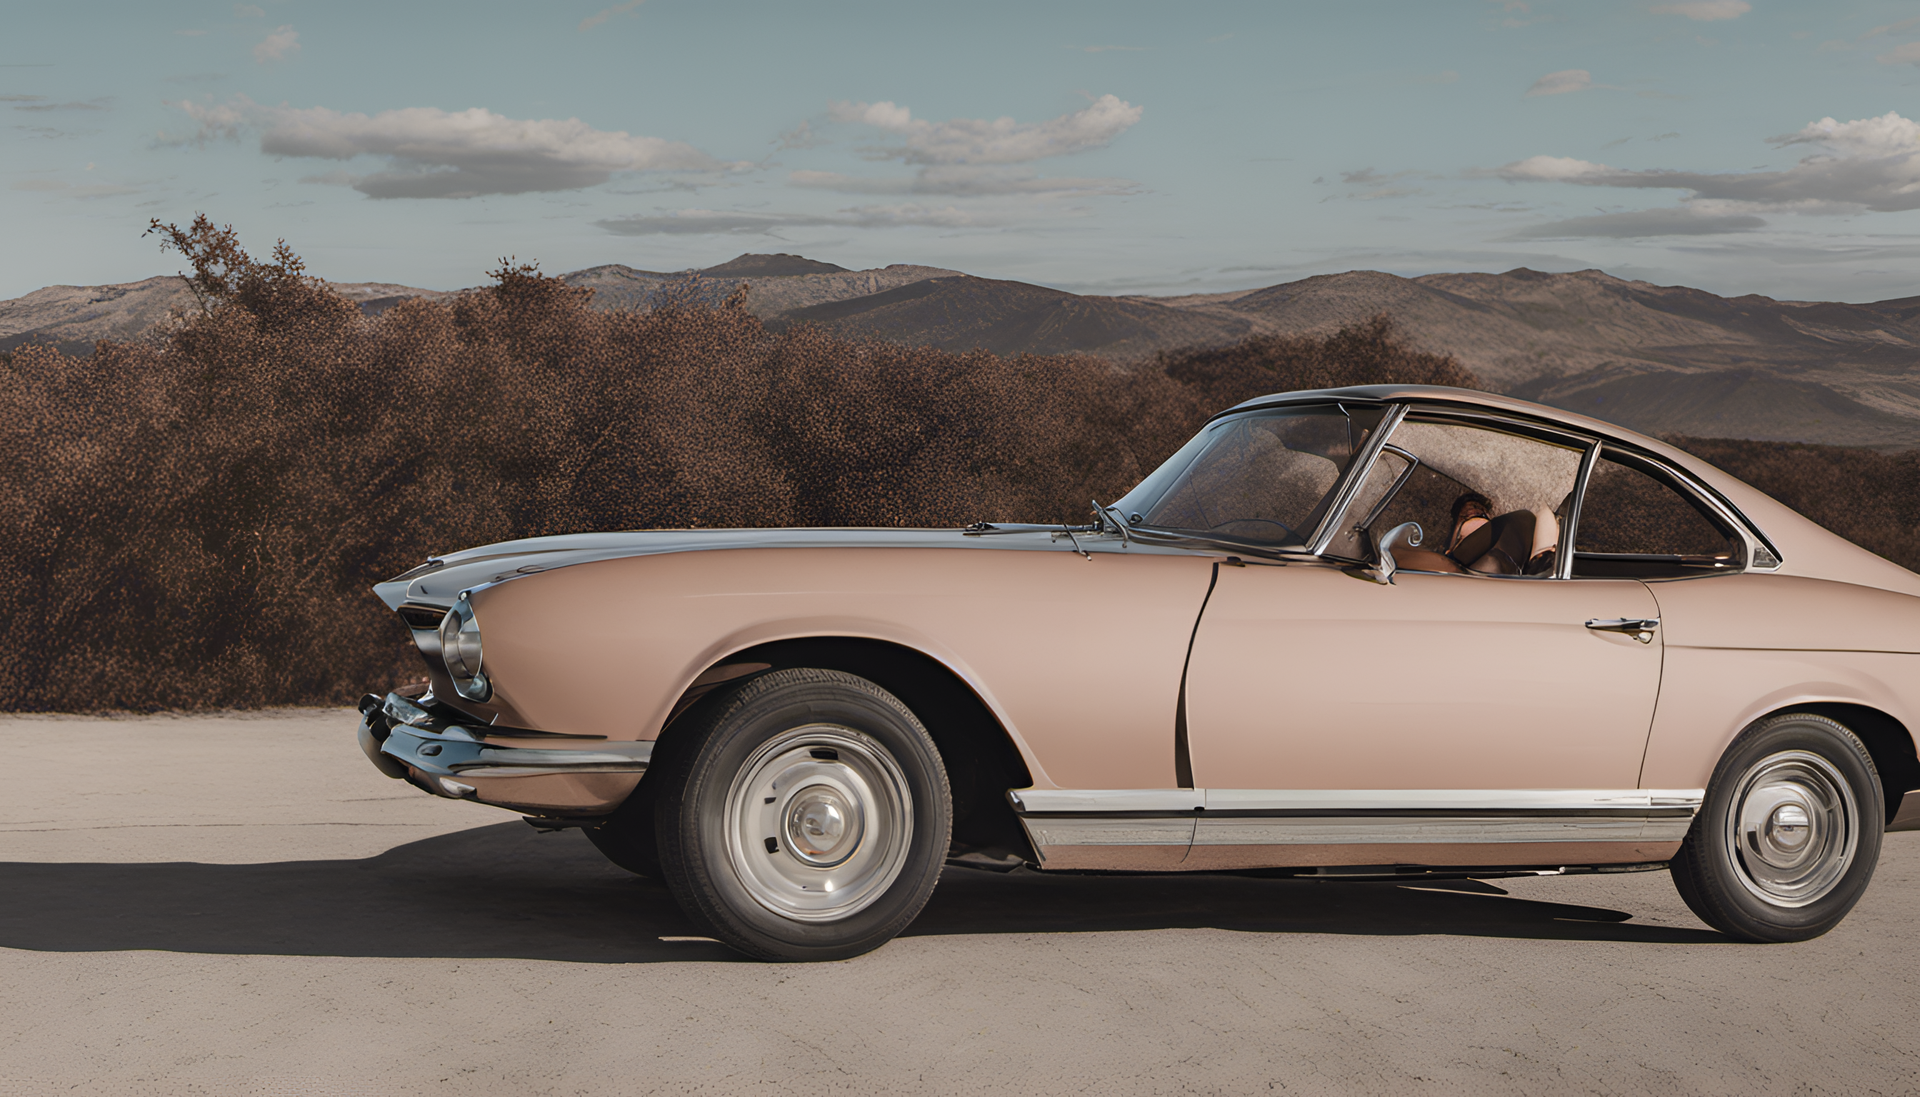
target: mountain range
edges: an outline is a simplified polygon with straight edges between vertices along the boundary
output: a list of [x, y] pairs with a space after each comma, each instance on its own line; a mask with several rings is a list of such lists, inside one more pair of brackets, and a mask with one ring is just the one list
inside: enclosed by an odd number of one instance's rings
[[[596, 307], [646, 309], [667, 295], [716, 303], [745, 284], [747, 307], [774, 329], [810, 322], [844, 335], [997, 353], [1084, 353], [1129, 363], [1175, 348], [1229, 343], [1252, 335], [1322, 334], [1384, 312], [1413, 347], [1455, 355], [1491, 388], [1650, 432], [1900, 448], [1920, 447], [1920, 297], [1861, 304], [1782, 301], [1756, 295], [1726, 298], [1695, 289], [1624, 280], [1593, 269], [1552, 275], [1522, 268], [1499, 274], [1437, 274], [1408, 278], [1368, 270], [1321, 276], [1245, 291], [1179, 296], [1089, 296], [929, 266], [897, 265], [858, 271], [793, 255], [749, 254], [697, 271], [657, 272], [610, 264], [564, 274], [567, 283], [594, 289]], [[0, 304], [0, 351], [39, 341], [84, 355], [99, 338], [147, 338], [171, 313], [193, 305], [179, 277], [158, 277], [121, 285], [49, 287]], [[407, 298], [456, 294], [383, 283], [335, 283], [335, 287], [372, 316]]]

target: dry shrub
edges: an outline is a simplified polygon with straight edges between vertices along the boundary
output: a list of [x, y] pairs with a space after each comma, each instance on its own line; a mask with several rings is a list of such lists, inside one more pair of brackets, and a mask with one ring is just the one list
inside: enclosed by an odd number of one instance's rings
[[[1476, 384], [1453, 359], [1406, 350], [1382, 317], [1323, 339], [1258, 337], [1231, 347], [1171, 353], [1129, 370], [1089, 356], [1002, 357], [840, 339], [806, 326], [771, 335], [734, 298], [715, 308], [697, 283], [667, 291], [647, 312], [595, 312], [587, 292], [505, 262], [490, 289], [443, 302], [409, 301], [373, 320], [305, 273], [285, 245], [259, 264], [203, 218], [188, 230], [160, 229], [191, 260], [204, 307], [155, 346], [105, 342], [88, 358], [31, 346], [0, 362], [0, 709], [34, 711], [337, 703], [416, 671], [403, 631], [367, 588], [435, 552], [518, 537], [592, 529], [808, 525], [953, 526], [976, 520], [1083, 520], [1090, 497], [1111, 501], [1223, 407], [1267, 392], [1368, 383]], [[1911, 568], [1920, 518], [1920, 459], [1827, 447], [1689, 439], [1680, 443], [1855, 540]]]
[[1272, 392], [1377, 384], [1426, 384], [1473, 388], [1482, 387], [1472, 373], [1451, 357], [1411, 350], [1398, 341], [1386, 314], [1345, 327], [1328, 337], [1276, 335], [1255, 336], [1228, 347], [1164, 352], [1155, 360], [1159, 369], [1205, 404], [1220, 408]]
[[1085, 520], [1090, 497], [1111, 501], [1224, 406], [1265, 392], [1379, 381], [1473, 384], [1454, 360], [1405, 350], [1382, 319], [1321, 339], [1254, 339], [1235, 347], [1171, 355], [1132, 370], [1084, 356], [1004, 358], [841, 339], [805, 326], [770, 335], [736, 298], [714, 308], [698, 284], [669, 291], [646, 312], [592, 311], [587, 292], [504, 261], [490, 289], [442, 302], [411, 300], [372, 320], [304, 271], [284, 244], [262, 264], [203, 218], [188, 229], [155, 228], [193, 262], [203, 307], [154, 346], [106, 342], [84, 359], [35, 345], [0, 362], [0, 709], [16, 711], [182, 708], [337, 703], [417, 671], [403, 631], [368, 588], [436, 552], [519, 537], [593, 529], [812, 525], [955, 526], [978, 520]]

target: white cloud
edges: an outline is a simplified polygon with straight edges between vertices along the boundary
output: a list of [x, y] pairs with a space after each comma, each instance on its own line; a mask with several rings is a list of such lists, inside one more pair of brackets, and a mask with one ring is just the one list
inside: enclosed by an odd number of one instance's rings
[[1128, 180], [1103, 178], [1044, 178], [1029, 164], [1104, 147], [1140, 120], [1144, 109], [1105, 94], [1083, 109], [1042, 122], [1018, 123], [1007, 116], [994, 121], [963, 119], [935, 122], [914, 118], [908, 108], [889, 101], [829, 103], [830, 121], [868, 126], [899, 138], [899, 144], [862, 150], [871, 159], [900, 161], [920, 167], [912, 178], [878, 179], [815, 171], [794, 172], [788, 177], [791, 185], [860, 194], [944, 195], [961, 197], [1004, 196], [1050, 197], [1133, 193], [1138, 187]]
[[[111, 96], [86, 101], [50, 102], [34, 102], [16, 106], [16, 110], [32, 112], [67, 111], [81, 110], [88, 111], [108, 110], [112, 101]], [[39, 99], [42, 97], [19, 97], [29, 99]]]
[[256, 5], [237, 3], [233, 9], [234, 16], [242, 18], [251, 17], [264, 17], [266, 13], [262, 8]]
[[912, 117], [909, 109], [891, 102], [837, 102], [830, 104], [830, 115], [835, 121], [865, 124], [902, 138], [903, 145], [876, 151], [886, 157], [924, 165], [1025, 163], [1104, 147], [1140, 120], [1144, 110], [1107, 93], [1083, 109], [1040, 123], [1017, 123], [1007, 116], [996, 120], [954, 119], [938, 123]]
[[1530, 97], [1558, 95], [1587, 90], [1594, 87], [1590, 71], [1576, 69], [1549, 73], [1539, 78], [1524, 94]]
[[1824, 145], [1837, 151], [1844, 157], [1881, 157], [1910, 156], [1920, 151], [1920, 125], [1893, 112], [1883, 116], [1841, 123], [1830, 117], [1809, 124], [1796, 133], [1774, 138], [1772, 143], [1779, 145], [1808, 144]]
[[1494, 170], [1492, 174], [1511, 181], [1572, 181], [1584, 176], [1612, 171], [1604, 165], [1578, 159], [1537, 155], [1524, 160], [1511, 163]]
[[1879, 63], [1888, 65], [1907, 64], [1920, 64], [1920, 41], [1904, 43], [1889, 52], [1876, 56]]
[[1695, 21], [1718, 21], [1734, 19], [1751, 12], [1752, 8], [1748, 0], [1674, 0], [1670, 2], [1656, 4], [1650, 9], [1653, 14], [1682, 16]]
[[291, 26], [283, 25], [270, 33], [259, 43], [252, 48], [252, 55], [257, 64], [283, 60], [300, 50], [300, 45], [297, 32]]
[[[267, 155], [347, 161], [361, 156], [386, 157], [387, 169], [350, 177], [354, 188], [375, 198], [446, 198], [579, 189], [604, 183], [616, 172], [712, 170], [727, 166], [688, 144], [622, 132], [596, 130], [579, 120], [516, 120], [478, 108], [453, 113], [435, 108], [407, 108], [371, 115], [339, 112], [326, 108], [266, 108], [240, 98], [224, 104], [179, 104], [201, 127], [191, 142], [237, 137], [244, 127], [259, 130], [261, 151]], [[326, 176], [325, 182], [345, 182], [346, 176]]]
[[1794, 133], [1772, 139], [1775, 145], [1812, 144], [1828, 150], [1805, 158], [1787, 170], [1713, 173], [1672, 170], [1627, 170], [1570, 158], [1534, 156], [1485, 173], [1513, 181], [1542, 181], [1606, 187], [1685, 190], [1693, 203], [1713, 202], [1720, 212], [1856, 213], [1864, 210], [1890, 212], [1920, 209], [1920, 125], [1893, 112], [1880, 117], [1841, 122], [1826, 117]]
[[1586, 237], [1631, 238], [1682, 235], [1688, 236], [1717, 235], [1752, 231], [1767, 226], [1761, 218], [1750, 214], [1704, 212], [1682, 207], [1622, 212], [1575, 218], [1526, 227], [1500, 238], [1506, 240], [1557, 239]]
[[[1420, 176], [1420, 172], [1408, 170], [1382, 174], [1370, 167], [1352, 171], [1340, 172], [1341, 183], [1347, 186], [1371, 189], [1351, 191], [1343, 195], [1347, 200], [1368, 201], [1408, 197], [1423, 193], [1419, 188], [1399, 185], [1402, 180]], [[1341, 195], [1328, 195], [1322, 202], [1332, 201]], [[1324, 178], [1319, 178], [1315, 183], [1324, 183]]]
[[585, 32], [618, 16], [631, 13], [644, 3], [644, 0], [625, 0], [627, 1], [604, 9], [583, 19], [576, 28], [580, 32]]
[[915, 204], [852, 207], [832, 214], [767, 213], [752, 211], [721, 211], [702, 209], [687, 209], [652, 215], [638, 215], [595, 222], [597, 226], [612, 234], [628, 236], [665, 235], [775, 235], [783, 229], [819, 227], [846, 228], [874, 228], [916, 226], [950, 228], [990, 226], [1001, 222], [988, 216], [951, 207], [928, 207]]
[[1920, 17], [1911, 17], [1892, 24], [1876, 27], [1860, 37], [1863, 40], [1875, 37], [1894, 34], [1920, 24]]
[[197, 126], [197, 132], [189, 137], [175, 137], [162, 133], [159, 140], [166, 144], [180, 144], [191, 143], [202, 146], [211, 140], [220, 139], [235, 140], [249, 123], [249, 111], [257, 109], [251, 101], [242, 96], [224, 104], [204, 103], [187, 100], [176, 104]]
[[814, 148], [827, 143], [827, 140], [816, 133], [808, 120], [802, 120], [794, 129], [782, 134], [772, 142], [778, 150], [797, 150]]
[[1031, 169], [954, 165], [926, 167], [915, 176], [902, 178], [857, 177], [833, 172], [801, 170], [790, 173], [787, 181], [793, 186], [855, 194], [907, 194], [970, 197], [1001, 195], [1043, 195], [1050, 196], [1131, 194], [1138, 190], [1137, 185], [1128, 180], [1107, 178], [1041, 177]]

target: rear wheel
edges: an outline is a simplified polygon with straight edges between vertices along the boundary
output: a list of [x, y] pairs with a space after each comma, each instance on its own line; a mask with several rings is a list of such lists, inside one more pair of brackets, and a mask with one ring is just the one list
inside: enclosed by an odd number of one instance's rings
[[664, 773], [655, 814], [664, 879], [687, 914], [709, 925], [717, 938], [752, 957], [773, 960], [832, 960], [862, 954], [890, 940], [917, 916], [936, 885], [950, 838], [952, 808], [948, 782], [936, 749], [917, 717], [892, 695], [868, 680], [832, 670], [792, 669], [760, 675], [707, 709], [689, 728]]
[[1861, 897], [1877, 864], [1884, 818], [1884, 799], [1878, 776], [1865, 746], [1848, 728], [1826, 717], [1791, 712], [1763, 720], [1740, 734], [1721, 761], [1702, 807], [1670, 869], [1678, 892], [1700, 919], [1732, 937], [1761, 942], [1799, 941], [1819, 936], [1837, 925]]

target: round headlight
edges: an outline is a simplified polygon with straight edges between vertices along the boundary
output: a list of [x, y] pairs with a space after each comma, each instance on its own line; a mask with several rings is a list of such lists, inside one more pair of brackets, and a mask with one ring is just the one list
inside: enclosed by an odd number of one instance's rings
[[464, 591], [442, 620], [439, 629], [441, 652], [445, 665], [460, 695], [470, 700], [483, 702], [490, 697], [490, 686], [482, 670], [482, 643], [480, 629], [468, 596]]

